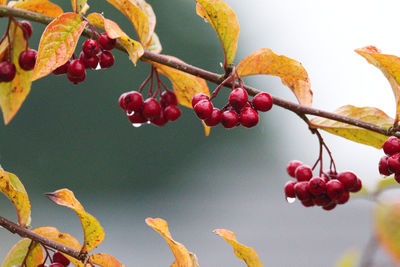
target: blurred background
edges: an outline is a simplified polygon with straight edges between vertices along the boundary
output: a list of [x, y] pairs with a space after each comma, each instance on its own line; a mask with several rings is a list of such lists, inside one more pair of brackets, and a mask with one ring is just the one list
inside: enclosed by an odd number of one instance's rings
[[[202, 125], [190, 109], [183, 108], [183, 118], [162, 128], [152, 126], [132, 127], [118, 106], [117, 99], [121, 93], [138, 88], [150, 70], [148, 64], [139, 62], [135, 69], [125, 54], [115, 51], [116, 65], [110, 69], [89, 72], [85, 82], [76, 86], [70, 83], [65, 76], [49, 76], [34, 83], [30, 95], [9, 126], [0, 126], [0, 161], [4, 169], [19, 176], [28, 191], [32, 204], [32, 227], [53, 226], [82, 240], [81, 226], [76, 215], [68, 209], [54, 205], [42, 194], [64, 188], [70, 188], [86, 209], [100, 221], [106, 232], [106, 240], [94, 251], [112, 254], [128, 266], [170, 266], [174, 258], [164, 239], [144, 223], [146, 217], [160, 217], [168, 221], [172, 236], [197, 255], [201, 266], [246, 266], [234, 256], [231, 246], [211, 231], [217, 228], [225, 228], [235, 232], [239, 241], [256, 249], [265, 266], [332, 266], [349, 247], [364, 248], [372, 232], [371, 214], [373, 205], [366, 200], [354, 199], [330, 212], [317, 208], [304, 208], [297, 203], [289, 205], [284, 199], [283, 186], [289, 179], [284, 168], [290, 160], [297, 159], [312, 165], [319, 155], [317, 138], [311, 135], [303, 121], [291, 113], [278, 107], [261, 116], [261, 123], [254, 129], [239, 128], [227, 131], [221, 127], [213, 128], [209, 137], [205, 137]], [[343, 1], [292, 0], [270, 1], [257, 0], [245, 1], [225, 0], [236, 12], [241, 26], [236, 63], [258, 48], [266, 47], [301, 62], [308, 71], [314, 93], [314, 106], [331, 111], [345, 104], [378, 107], [394, 117], [395, 107], [390, 85], [382, 74], [352, 50], [374, 44], [385, 53], [400, 55], [400, 37], [397, 33], [399, 2], [394, 0], [379, 1], [363, 0]], [[185, 0], [149, 1], [157, 16], [157, 32], [164, 48], [163, 53], [176, 56], [191, 64], [219, 73], [223, 55], [218, 39], [211, 27], [195, 14], [195, 2]], [[324, 133], [324, 137], [333, 152], [339, 170], [353, 170], [361, 177], [365, 185], [372, 186], [380, 178], [377, 170], [378, 160], [384, 152]], [[246, 79], [247, 84], [295, 102], [295, 96], [275, 77], [258, 76]], [[118, 22], [128, 34], [136, 36], [127, 19], [105, 1], [89, 1], [93, 11], [104, 11], [105, 16]], [[8, 251], [19, 238], [0, 228], [0, 259], [4, 259]], [[0, 215], [16, 221], [14, 208], [4, 196], [0, 196]], [[30, 43], [36, 50], [44, 26], [34, 23], [34, 33]], [[227, 100], [227, 89], [216, 100], [221, 107]], [[69, 1], [53, 1], [69, 11]], [[5, 29], [5, 18], [0, 25]], [[209, 83], [211, 91], [216, 86]]]

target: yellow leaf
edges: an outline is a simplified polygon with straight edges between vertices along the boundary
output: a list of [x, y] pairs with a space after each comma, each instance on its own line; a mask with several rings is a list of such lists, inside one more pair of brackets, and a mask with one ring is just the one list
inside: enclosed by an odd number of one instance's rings
[[379, 192], [386, 189], [395, 187], [399, 187], [399, 183], [394, 179], [394, 175], [390, 176], [392, 177], [389, 177], [379, 180], [374, 191], [377, 192]]
[[151, 51], [151, 52], [160, 54], [162, 51], [162, 46], [159, 39], [158, 35], [154, 32], [152, 38], [152, 39], [148, 47], [147, 46], [147, 50]]
[[12, 7], [17, 8], [28, 10], [52, 17], [56, 17], [62, 14], [63, 10], [57, 5], [47, 0], [19, 0], [12, 5]]
[[153, 37], [155, 33], [154, 33], [156, 25], [156, 17], [151, 5], [145, 2], [147, 1], [144, 0], [129, 0], [132, 1], [137, 6], [147, 15], [149, 26], [149, 40], [146, 45], [147, 50], [151, 44], [152, 38]]
[[0, 171], [0, 192], [4, 194], [8, 198], [12, 201], [17, 211], [18, 217], [18, 221], [19, 225], [24, 227], [29, 225], [30, 221], [31, 209], [31, 205], [29, 200], [28, 195], [23, 185], [18, 178], [18, 177], [11, 173], [1, 170]]
[[240, 62], [237, 68], [239, 75], [244, 77], [245, 76], [261, 74], [277, 76], [281, 78], [282, 83], [290, 88], [297, 98], [299, 103], [304, 105], [311, 106], [312, 102], [313, 94], [311, 90], [311, 86], [308, 75], [301, 63], [285, 56], [275, 54], [271, 49], [265, 48], [257, 50]]
[[95, 248], [104, 240], [105, 234], [103, 229], [97, 219], [85, 211], [83, 207], [75, 197], [72, 191], [66, 189], [62, 189], [51, 193], [47, 193], [46, 196], [55, 203], [59, 205], [67, 207], [75, 211], [80, 219], [84, 233], [84, 244], [82, 248], [82, 252], [90, 252]]
[[0, 62], [5, 61], [3, 60], [5, 56], [6, 56], [8, 52], [9, 54], [9, 43], [7, 38], [5, 39], [4, 39], [2, 43], [0, 45]]
[[101, 28], [104, 28], [110, 38], [114, 39], [118, 39], [124, 47], [128, 53], [132, 62], [136, 65], [137, 60], [143, 55], [144, 51], [142, 45], [138, 42], [133, 40], [124, 32], [120, 28], [114, 21], [104, 18], [101, 14], [97, 13], [90, 13], [87, 18], [91, 23]]
[[87, 23], [81, 19], [80, 15], [73, 13], [64, 13], [52, 21], [46, 28], [41, 38], [39, 46], [37, 58], [33, 73], [32, 82], [49, 74], [58, 67], [66, 63], [70, 59], [74, 52], [79, 38]]
[[[388, 137], [384, 135], [351, 125], [336, 121], [320, 117], [314, 117], [311, 121], [313, 127], [322, 129], [333, 134], [338, 135], [350, 140], [380, 149]], [[388, 129], [393, 124], [394, 120], [387, 115], [381, 110], [371, 107], [357, 107], [350, 105], [345, 105], [334, 111], [334, 113], [346, 116], [355, 119], [371, 123]]]
[[101, 267], [124, 267], [126, 266], [121, 263], [114, 257], [110, 255], [103, 253], [99, 253], [101, 254], [92, 254], [90, 257], [90, 259], [92, 263], [100, 266]]
[[6, 83], [0, 83], [0, 104], [3, 114], [5, 124], [8, 124], [16, 114], [19, 109], [29, 93], [31, 88], [31, 79], [32, 71], [26, 71], [20, 68], [18, 61], [20, 53], [26, 49], [26, 41], [24, 37], [22, 29], [19, 27], [12, 20], [10, 27], [10, 36], [12, 49], [11, 60], [14, 64], [16, 68], [16, 75], [14, 79], [10, 82]]
[[360, 251], [356, 249], [349, 249], [349, 250], [345, 252], [345, 254], [341, 256], [337, 263], [336, 262], [335, 267], [356, 267], [359, 259], [360, 257]]
[[[22, 239], [10, 250], [6, 258], [0, 267], [10, 267], [21, 266], [21, 265], [29, 250], [28, 256], [26, 260], [26, 265], [24, 266], [30, 267], [37, 266], [43, 262], [43, 251], [41, 247], [38, 243], [34, 242], [29, 239]], [[32, 247], [29, 249], [30, 245]]]
[[237, 257], [242, 260], [245, 261], [248, 267], [262, 267], [263, 265], [260, 260], [256, 252], [253, 248], [245, 246], [238, 242], [236, 238], [234, 233], [228, 230], [222, 229], [217, 229], [212, 232], [220, 236], [226, 240], [234, 249], [234, 252]]
[[362, 56], [371, 64], [380, 69], [385, 76], [388, 80], [392, 88], [395, 97], [396, 105], [396, 117], [400, 120], [400, 58], [393, 55], [381, 54], [380, 50], [373, 46], [368, 46], [360, 49], [356, 49], [355, 52]]
[[202, 121], [203, 126], [205, 131], [205, 135], [208, 136], [209, 136], [211, 128], [210, 127], [206, 125], [204, 121]]
[[236, 52], [239, 33], [240, 29], [238, 20], [233, 10], [226, 3], [221, 0], [194, 0], [197, 2], [196, 9], [197, 14], [205, 19], [209, 22], [216, 32], [222, 44], [225, 56], [225, 61], [224, 66], [232, 63], [235, 57]]
[[0, 5], [6, 5], [7, 4], [7, 0], [0, 0]]
[[71, 2], [74, 12], [80, 14], [85, 14], [89, 8], [89, 5], [87, 4], [87, 0], [71, 0]]
[[198, 267], [197, 259], [194, 255], [187, 250], [184, 245], [181, 244], [172, 239], [171, 235], [168, 228], [168, 224], [165, 220], [158, 218], [152, 219], [154, 218], [147, 218], [144, 222], [151, 227], [156, 231], [163, 237], [164, 237], [166, 241], [170, 247], [175, 257], [175, 261], [171, 266], [182, 267]]

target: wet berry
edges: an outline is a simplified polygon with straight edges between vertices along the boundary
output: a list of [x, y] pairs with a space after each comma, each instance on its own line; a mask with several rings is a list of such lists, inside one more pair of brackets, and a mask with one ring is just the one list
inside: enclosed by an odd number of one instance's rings
[[200, 100], [194, 107], [194, 111], [198, 117], [199, 118], [202, 120], [204, 120], [210, 117], [213, 110], [213, 106], [211, 102], [208, 100]]
[[19, 64], [22, 69], [28, 71], [33, 70], [33, 69], [35, 65], [37, 55], [37, 51], [32, 49], [28, 49], [24, 51], [19, 55]]
[[86, 72], [82, 72], [84, 73], [80, 76], [73, 76], [69, 73], [67, 73], [67, 77], [72, 83], [77, 84], [84, 81], [86, 77]]
[[343, 185], [345, 189], [345, 190], [349, 190], [355, 186], [357, 182], [357, 177], [354, 173], [348, 171], [339, 173], [337, 178]]
[[85, 54], [86, 56], [91, 57], [95, 56], [99, 51], [100, 48], [98, 42], [92, 39], [87, 39], [82, 45], [82, 50]]
[[353, 193], [359, 192], [362, 188], [362, 181], [358, 178], [357, 177], [357, 182], [355, 186], [351, 189], [349, 191]]
[[350, 195], [348, 191], [344, 191], [340, 197], [336, 200], [337, 204], [345, 204], [347, 201], [348, 203], [348, 201], [350, 197]]
[[178, 104], [177, 98], [174, 92], [170, 90], [166, 90], [161, 93], [160, 102], [160, 103], [162, 107], [166, 107], [172, 105], [177, 106]]
[[16, 68], [14, 64], [10, 62], [6, 61], [4, 61], [0, 63], [0, 81], [9, 82], [13, 80], [16, 74]]
[[194, 107], [199, 101], [204, 100], [209, 100], [209, 98], [206, 94], [202, 93], [197, 93], [199, 94], [194, 95], [191, 102], [192, 104], [193, 109]]
[[221, 118], [221, 122], [225, 129], [226, 128], [232, 128], [238, 125], [239, 121], [239, 117], [237, 113], [235, 111], [231, 110], [227, 110], [223, 112], [222, 113]]
[[161, 126], [160, 127], [165, 125], [168, 121], [166, 117], [165, 118], [165, 114], [164, 111], [161, 111], [160, 116], [151, 120], [151, 123], [157, 126]]
[[323, 209], [328, 211], [334, 209], [336, 207], [336, 203], [332, 202], [327, 205], [322, 207]]
[[286, 183], [284, 188], [285, 196], [289, 198], [294, 198], [296, 197], [294, 189], [294, 185], [295, 186], [297, 182], [295, 181], [290, 181]]
[[327, 194], [331, 199], [336, 201], [337, 200], [340, 198], [345, 191], [343, 184], [340, 181], [336, 180], [330, 180], [326, 185], [326, 190]]
[[248, 95], [246, 91], [242, 88], [236, 88], [230, 93], [229, 98], [229, 104], [233, 107], [238, 110], [242, 110], [240, 109], [245, 106], [248, 101]]
[[144, 117], [150, 120], [153, 119], [158, 118], [161, 114], [161, 107], [159, 103], [156, 99], [151, 97], [145, 100], [143, 106], [142, 113]]
[[250, 128], [256, 126], [259, 120], [259, 117], [257, 111], [249, 107], [243, 109], [240, 114], [240, 124], [244, 126], [245, 127]]
[[315, 196], [313, 199], [313, 203], [314, 201], [315, 205], [320, 206], [325, 206], [331, 203], [331, 199], [325, 194], [320, 194], [322, 195]]
[[99, 56], [99, 60], [101, 68], [109, 68], [114, 65], [114, 57], [112, 53], [108, 51], [102, 51]]
[[311, 207], [315, 205], [315, 204], [311, 198], [303, 200], [301, 202], [304, 207]]
[[181, 110], [175, 105], [169, 105], [164, 109], [164, 113], [165, 117], [168, 121], [174, 121], [178, 119], [181, 115]]
[[309, 189], [310, 193], [314, 195], [314, 196], [318, 196], [326, 192], [326, 184], [324, 180], [322, 178], [318, 177], [313, 177], [309, 182]]
[[112, 39], [106, 34], [108, 33], [101, 33], [99, 37], [98, 42], [103, 49], [106, 50], [111, 50], [115, 48], [116, 44], [116, 39]]
[[288, 175], [294, 178], [295, 178], [295, 172], [296, 168], [300, 166], [301, 165], [303, 165], [303, 163], [297, 160], [292, 160], [294, 161], [290, 161], [286, 168]]
[[132, 123], [136, 124], [141, 123], [139, 124], [144, 123], [145, 123], [149, 120], [143, 116], [142, 112], [134, 112], [133, 114], [128, 116], [129, 121]]
[[53, 254], [53, 262], [60, 263], [65, 267], [66, 267], [70, 264], [70, 260], [61, 253], [59, 252], [57, 252]]
[[19, 22], [21, 27], [22, 28], [24, 33], [24, 37], [26, 40], [30, 38], [32, 34], [33, 30], [31, 25], [30, 22], [26, 21], [21, 21]]
[[97, 68], [99, 62], [99, 58], [96, 55], [92, 56], [88, 56], [83, 52], [81, 52], [79, 58], [83, 63], [85, 66], [85, 68], [92, 69], [96, 69], [96, 66]]
[[74, 77], [81, 77], [86, 72], [85, 70], [85, 66], [81, 60], [77, 59], [73, 60], [72, 60], [68, 67], [67, 71], [69, 76]]
[[304, 200], [311, 199], [311, 195], [309, 191], [309, 183], [304, 181], [302, 182], [297, 182], [294, 187], [295, 194], [299, 200], [303, 201]]
[[209, 118], [205, 120], [205, 124], [211, 127], [214, 126], [218, 125], [221, 121], [222, 115], [221, 111], [217, 108], [213, 108], [213, 110], [210, 117]]
[[312, 171], [310, 167], [305, 165], [300, 165], [302, 166], [297, 167], [295, 171], [295, 178], [299, 181], [309, 181], [312, 177], [313, 176]]
[[380, 159], [379, 164], [379, 173], [382, 175], [388, 176], [392, 174], [392, 173], [389, 168], [388, 161], [389, 156], [388, 158], [388, 156], [384, 156]]
[[393, 136], [390, 136], [385, 142], [382, 147], [385, 154], [390, 156], [396, 153], [400, 153], [400, 141], [397, 137]]
[[272, 98], [269, 93], [262, 92], [260, 93], [259, 93], [255, 96], [254, 97], [252, 101], [253, 106], [256, 110], [264, 112], [268, 111], [272, 108], [273, 102], [272, 103]]
[[123, 98], [120, 100], [124, 102], [123, 103], [122, 106], [120, 103], [121, 108], [123, 108], [123, 110], [131, 111], [135, 111], [136, 112], [142, 110], [144, 104], [144, 100], [143, 99], [142, 94], [136, 91], [132, 91], [123, 94]]
[[68, 67], [70, 65], [70, 61], [67, 61], [67, 62], [54, 70], [53, 73], [56, 75], [62, 75], [67, 73]]
[[393, 172], [394, 173], [400, 173], [400, 153], [396, 153], [396, 154], [391, 155], [388, 159], [389, 170]]

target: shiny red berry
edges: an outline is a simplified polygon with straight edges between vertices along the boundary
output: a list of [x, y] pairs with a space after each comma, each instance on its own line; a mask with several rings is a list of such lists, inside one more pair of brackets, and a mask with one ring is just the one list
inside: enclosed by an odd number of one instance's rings
[[86, 77], [86, 71], [80, 76], [73, 76], [69, 73], [67, 73], [67, 77], [72, 83], [77, 84], [84, 81]]
[[61, 75], [67, 73], [68, 67], [70, 65], [70, 61], [67, 61], [67, 62], [54, 70], [53, 73], [56, 75]]
[[349, 191], [353, 193], [359, 192], [362, 188], [362, 181], [358, 178], [357, 177], [357, 182], [355, 186], [351, 189]]
[[302, 162], [297, 160], [292, 160], [294, 161], [290, 161], [286, 168], [288, 175], [294, 178], [295, 178], [295, 170], [300, 166], [304, 164]]
[[348, 171], [339, 173], [337, 178], [343, 185], [345, 189], [346, 190], [348, 191], [354, 187], [357, 183], [357, 177], [353, 172]]
[[53, 263], [48, 266], [50, 267], [64, 267], [64, 265], [60, 263]]
[[390, 156], [396, 153], [400, 153], [400, 141], [397, 137], [393, 136], [390, 136], [385, 142], [382, 147], [385, 154]]
[[112, 50], [116, 45], [116, 39], [112, 39], [106, 34], [108, 33], [101, 33], [99, 37], [98, 42], [103, 49], [106, 50]]
[[296, 197], [294, 189], [295, 184], [296, 186], [297, 181], [290, 181], [286, 183], [284, 187], [285, 196], [288, 198], [294, 198]]
[[6, 61], [4, 61], [0, 63], [0, 81], [9, 82], [13, 80], [16, 74], [16, 68], [14, 64], [10, 62]]
[[100, 48], [98, 42], [92, 39], [87, 39], [82, 45], [82, 50], [85, 54], [86, 56], [91, 57], [95, 56], [99, 51]]
[[388, 159], [389, 170], [393, 172], [394, 173], [400, 173], [400, 153], [396, 153], [396, 154], [391, 155]]
[[334, 202], [333, 202], [329, 203], [329, 204], [322, 207], [323, 209], [328, 211], [334, 209], [336, 207], [336, 203]]
[[240, 113], [240, 124], [244, 126], [245, 127], [250, 128], [256, 126], [259, 120], [259, 117], [257, 111], [250, 107], [246, 108], [244, 108]]
[[294, 187], [295, 194], [299, 200], [303, 201], [304, 200], [311, 199], [311, 195], [309, 191], [309, 183], [305, 181], [301, 182], [297, 182]]
[[57, 252], [53, 254], [53, 262], [62, 264], [65, 267], [66, 267], [70, 264], [70, 260], [61, 253], [59, 252]]
[[316, 204], [314, 205], [321, 206], [325, 206], [331, 203], [331, 199], [326, 195], [328, 194], [323, 194], [313, 197], [313, 202]]
[[193, 109], [195, 105], [202, 100], [209, 100], [209, 96], [205, 95], [207, 94], [201, 93], [197, 93], [199, 94], [194, 95], [191, 101]]
[[240, 109], [245, 106], [248, 101], [248, 95], [245, 89], [241, 88], [236, 88], [230, 93], [229, 98], [229, 104], [233, 107], [238, 110], [242, 110]]
[[165, 90], [167, 91], [163, 91], [160, 96], [160, 103], [162, 107], [166, 107], [172, 105], [177, 106], [178, 104], [177, 98], [174, 92], [170, 90]]
[[35, 65], [37, 55], [37, 51], [32, 49], [28, 49], [20, 53], [19, 58], [19, 63], [20, 67], [24, 70], [29, 71], [33, 69]]
[[222, 116], [222, 115], [221, 111], [217, 108], [213, 108], [213, 110], [210, 117], [204, 121], [206, 125], [212, 127], [217, 125], [221, 122]]
[[311, 207], [315, 205], [315, 204], [311, 198], [304, 200], [301, 201], [301, 202], [304, 207]]
[[80, 60], [78, 59], [74, 59], [76, 60], [72, 60], [68, 67], [68, 69], [67, 71], [69, 76], [74, 77], [81, 77], [86, 71], [85, 72], [85, 67], [84, 63]]
[[273, 104], [272, 98], [269, 93], [264, 92], [260, 92], [262, 93], [259, 93], [255, 96], [254, 97], [252, 101], [253, 106], [256, 110], [264, 112], [268, 111], [272, 108]]
[[153, 124], [160, 127], [165, 125], [168, 121], [165, 115], [164, 111], [161, 111], [160, 116], [151, 120], [150, 120], [152, 124]]
[[382, 175], [388, 176], [392, 174], [392, 173], [389, 168], [388, 161], [389, 156], [382, 156], [379, 162], [379, 173]]
[[132, 114], [128, 116], [129, 121], [134, 124], [140, 124], [145, 123], [149, 120], [143, 116], [142, 112], [138, 111], [140, 112], [135, 112]]
[[124, 107], [126, 108], [122, 110], [132, 111], [136, 111], [135, 112], [142, 110], [144, 104], [144, 100], [143, 99], [142, 94], [136, 91], [132, 91], [123, 94], [124, 97], [120, 100], [123, 101], [123, 106], [122, 104], [121, 108]]
[[299, 181], [308, 181], [312, 178], [313, 174], [312, 175], [312, 170], [309, 166], [305, 165], [300, 165], [302, 166], [298, 166], [295, 171], [295, 178]]
[[99, 61], [99, 57], [98, 59], [97, 55], [91, 56], [86, 55], [84, 52], [81, 52], [79, 58], [83, 63], [85, 66], [85, 68], [92, 69], [96, 69], [96, 66], [97, 68]]
[[99, 58], [101, 68], [109, 68], [114, 65], [114, 57], [112, 53], [108, 51], [104, 51], [100, 53]]
[[309, 182], [309, 189], [310, 193], [314, 195], [314, 196], [318, 196], [326, 192], [326, 184], [324, 180], [322, 178], [318, 177], [313, 177]]
[[223, 112], [222, 113], [221, 118], [221, 122], [224, 128], [228, 128], [226, 129], [232, 128], [237, 126], [239, 122], [239, 116], [235, 111], [231, 110], [227, 110]]
[[49, 266], [43, 263], [36, 266], [39, 267], [47, 267]]
[[200, 100], [194, 107], [194, 111], [198, 117], [199, 118], [202, 120], [204, 120], [210, 117], [213, 110], [213, 106], [211, 102], [208, 100]]
[[164, 110], [165, 118], [169, 121], [174, 121], [178, 119], [181, 115], [181, 110], [175, 105], [168, 105]]
[[345, 204], [347, 201], [348, 203], [348, 201], [350, 197], [350, 195], [348, 191], [344, 191], [340, 197], [336, 200], [337, 204]]
[[161, 114], [161, 107], [159, 103], [155, 98], [152, 97], [145, 100], [143, 106], [142, 113], [144, 117], [150, 120], [153, 119], [158, 118]]
[[326, 184], [326, 191], [328, 196], [333, 200], [338, 200], [345, 191], [343, 184], [340, 181], [336, 180], [332, 180], [327, 183]]
[[22, 28], [24, 33], [24, 37], [26, 40], [30, 38], [32, 34], [33, 31], [30, 22], [26, 21], [21, 21], [19, 22], [21, 27]]

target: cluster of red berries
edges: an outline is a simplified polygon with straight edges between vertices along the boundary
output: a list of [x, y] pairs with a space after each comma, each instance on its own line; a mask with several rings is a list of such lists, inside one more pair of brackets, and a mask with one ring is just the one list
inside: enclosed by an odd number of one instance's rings
[[[21, 52], [19, 56], [18, 61], [19, 65], [23, 70], [28, 71], [32, 70], [36, 64], [37, 50], [29, 49], [27, 45], [27, 49]], [[16, 72], [16, 68], [14, 64], [10, 61], [4, 61], [0, 63], [0, 81], [5, 82], [11, 82], [15, 78]], [[23, 30], [24, 38], [28, 41], [32, 34], [32, 28], [31, 24], [27, 21], [18, 22], [19, 26]]]
[[362, 182], [354, 173], [349, 171], [338, 173], [329, 170], [327, 173], [323, 173], [322, 177], [313, 177], [312, 169], [308, 166], [299, 161], [295, 160], [290, 162], [287, 167], [287, 173], [297, 181], [288, 181], [284, 188], [285, 195], [288, 200], [296, 198], [300, 200], [303, 206], [308, 207], [315, 206], [320, 206], [325, 210], [331, 210], [336, 207], [337, 204], [344, 204], [350, 199], [350, 191], [354, 193], [360, 191], [362, 187]]
[[144, 101], [141, 93], [136, 91], [127, 92], [122, 94], [119, 99], [119, 105], [127, 114], [129, 121], [135, 126], [139, 126], [143, 123], [151, 123], [157, 126], [164, 126], [168, 122], [177, 120], [181, 115], [181, 111], [178, 106], [177, 98], [174, 92], [170, 90], [164, 90], [160, 95], [160, 102], [154, 97], [150, 97], [145, 100]]
[[[89, 39], [85, 41], [82, 45], [82, 50], [78, 58], [75, 57], [73, 60], [67, 62], [53, 71], [54, 74], [57, 75], [67, 74], [68, 79], [73, 83], [77, 84], [84, 81], [86, 77], [86, 69], [96, 69], [100, 63], [100, 68], [109, 68], [114, 65], [114, 57], [110, 50], [114, 49], [116, 45], [116, 39], [112, 39], [105, 33], [101, 33], [97, 41], [93, 39]], [[102, 51], [99, 53], [100, 49]]]
[[386, 155], [381, 158], [379, 162], [379, 171], [381, 175], [390, 176], [388, 175], [395, 174], [394, 177], [397, 182], [400, 183], [400, 141], [397, 137], [393, 136], [390, 136], [385, 142], [383, 146], [383, 150]]
[[53, 255], [52, 260], [50, 265], [46, 265], [45, 263], [40, 264], [36, 267], [65, 267], [69, 266], [70, 262], [70, 260], [61, 253], [59, 252], [55, 252]]
[[257, 94], [252, 101], [249, 101], [247, 91], [242, 88], [236, 88], [229, 94], [229, 103], [224, 108], [220, 109], [214, 107], [209, 97], [202, 93], [196, 94], [192, 99], [192, 106], [197, 116], [202, 120], [204, 120], [205, 124], [209, 126], [216, 126], [220, 123], [226, 128], [232, 128], [241, 125], [248, 128], [256, 126], [259, 120], [258, 111], [266, 112], [270, 110], [273, 104], [271, 96], [267, 93], [263, 92]]

